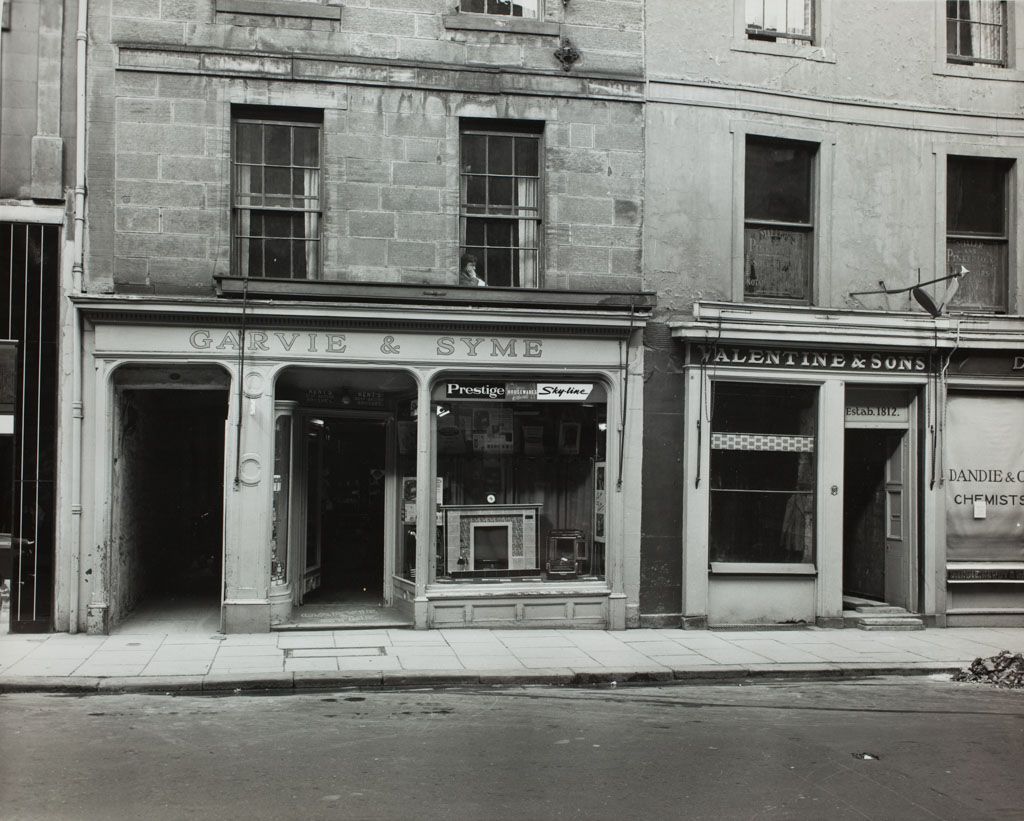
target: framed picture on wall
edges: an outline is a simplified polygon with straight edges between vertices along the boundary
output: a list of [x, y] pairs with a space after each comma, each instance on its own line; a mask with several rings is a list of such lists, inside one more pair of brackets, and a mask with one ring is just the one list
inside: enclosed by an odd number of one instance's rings
[[558, 449], [559, 454], [568, 455], [578, 455], [580, 447], [580, 439], [581, 427], [580, 423], [576, 422], [562, 421], [559, 426]]

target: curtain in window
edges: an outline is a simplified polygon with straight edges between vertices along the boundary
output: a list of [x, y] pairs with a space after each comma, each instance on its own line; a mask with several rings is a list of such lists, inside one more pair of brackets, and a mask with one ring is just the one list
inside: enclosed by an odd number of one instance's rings
[[1004, 34], [1004, 4], [999, 0], [957, 0], [948, 4], [947, 16], [952, 20], [950, 25], [956, 28], [948, 33], [951, 41], [948, 45], [948, 52], [963, 57], [975, 57], [983, 61], [1002, 62], [1004, 58], [1003, 50]]
[[319, 170], [314, 168], [303, 170], [303, 181], [305, 198], [304, 205], [305, 210], [304, 219], [305, 271], [306, 276], [312, 275], [319, 270], [318, 264], [319, 242], [319, 213], [315, 210], [319, 201]]
[[[537, 256], [538, 240], [537, 233], [538, 223], [533, 219], [522, 219], [517, 221], [519, 244], [517, 279], [519, 287], [534, 288], [538, 286], [538, 261]], [[535, 179], [518, 179], [517, 184], [517, 202], [520, 215], [537, 215], [539, 181]]]

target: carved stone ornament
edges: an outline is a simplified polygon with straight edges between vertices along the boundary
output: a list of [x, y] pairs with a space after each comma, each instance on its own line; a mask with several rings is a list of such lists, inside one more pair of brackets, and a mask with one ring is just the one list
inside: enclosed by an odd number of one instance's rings
[[581, 58], [581, 54], [572, 44], [568, 38], [563, 37], [560, 47], [553, 53], [557, 60], [561, 63], [563, 70], [567, 72], [572, 68], [573, 64]]

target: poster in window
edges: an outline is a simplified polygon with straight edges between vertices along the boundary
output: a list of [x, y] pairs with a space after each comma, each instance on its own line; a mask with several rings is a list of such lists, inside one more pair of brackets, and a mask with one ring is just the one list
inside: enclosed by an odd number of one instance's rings
[[947, 406], [943, 474], [946, 502], [947, 559], [954, 561], [1024, 561], [1024, 423], [1024, 397], [950, 393]]
[[562, 421], [559, 426], [558, 453], [564, 455], [578, 455], [580, 447], [580, 439], [581, 425], [577, 422]]

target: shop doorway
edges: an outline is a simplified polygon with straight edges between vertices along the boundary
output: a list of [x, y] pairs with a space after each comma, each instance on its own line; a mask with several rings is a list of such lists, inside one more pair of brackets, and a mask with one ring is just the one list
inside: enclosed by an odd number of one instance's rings
[[[134, 627], [141, 621], [201, 624], [203, 629], [218, 629], [222, 595], [223, 551], [224, 436], [229, 391], [215, 388], [121, 388], [117, 393], [117, 420], [113, 475], [113, 500], [111, 586], [111, 628], [130, 616]], [[147, 375], [124, 374], [122, 381], [146, 381]]]
[[385, 573], [388, 470], [387, 442], [387, 419], [377, 416], [333, 415], [318, 414], [306, 416], [303, 425], [306, 473], [306, 512], [304, 550], [304, 572], [300, 603], [378, 607], [385, 603]]
[[843, 547], [843, 595], [850, 600], [860, 599], [913, 610], [912, 572], [913, 562], [913, 524], [911, 516], [911, 466], [908, 457], [910, 432], [899, 429], [848, 429], [845, 438]]

